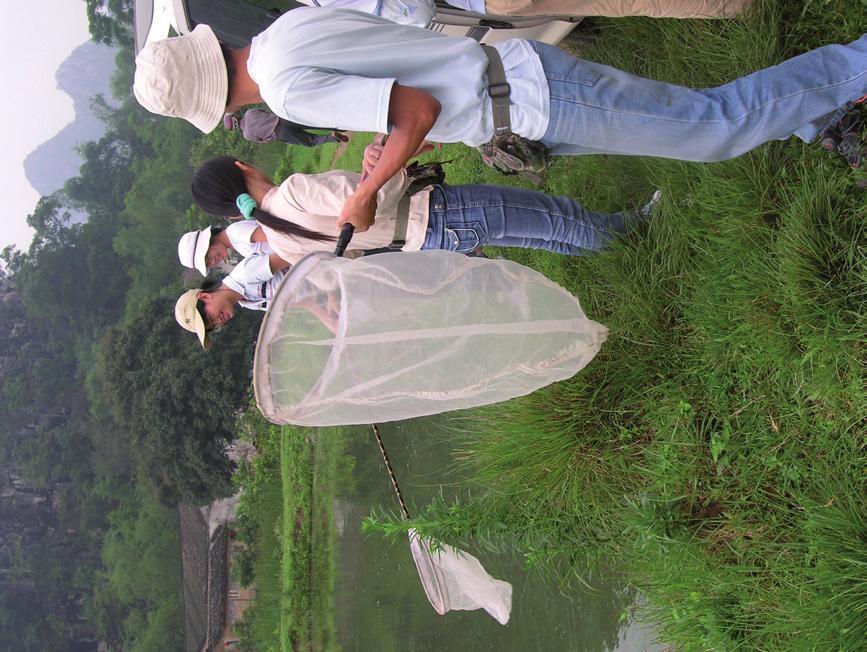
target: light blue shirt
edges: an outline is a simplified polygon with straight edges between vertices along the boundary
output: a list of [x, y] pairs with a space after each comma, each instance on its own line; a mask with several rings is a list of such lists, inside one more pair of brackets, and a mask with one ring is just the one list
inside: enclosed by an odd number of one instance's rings
[[436, 9], [433, 0], [299, 0], [310, 6], [353, 9], [383, 17], [399, 24], [414, 25], [420, 27], [427, 27], [436, 16]]
[[[464, 37], [451, 37], [416, 27], [399, 25], [379, 17], [351, 10], [309, 7], [287, 12], [253, 40], [247, 67], [270, 109], [285, 119], [308, 125], [325, 125], [347, 130], [387, 132], [391, 89], [395, 83], [426, 91], [438, 99], [443, 109], [427, 138], [435, 142], [463, 142], [473, 147], [488, 142], [494, 133], [490, 99], [487, 92], [487, 60], [478, 42]], [[547, 82], [538, 56], [526, 40], [512, 39], [495, 45], [502, 58], [512, 98], [511, 116], [513, 132], [535, 140], [542, 138], [548, 126], [550, 103]]]
[[485, 0], [446, 0], [449, 5], [468, 11], [484, 14], [486, 13], [486, 7]]

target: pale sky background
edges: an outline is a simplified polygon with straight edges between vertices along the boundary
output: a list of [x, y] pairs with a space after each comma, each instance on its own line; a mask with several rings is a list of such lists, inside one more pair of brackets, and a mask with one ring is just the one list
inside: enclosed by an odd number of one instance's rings
[[4, 88], [0, 105], [0, 171], [3, 181], [0, 185], [4, 193], [4, 227], [0, 236], [0, 250], [10, 243], [25, 251], [32, 240], [32, 231], [26, 224], [26, 218], [35, 208], [39, 195], [29, 184], [24, 175], [23, 161], [33, 149], [56, 134], [74, 118], [73, 102], [69, 96], [56, 88], [55, 71], [74, 49], [89, 39], [84, 0], [0, 0], [0, 68], [3, 72]]

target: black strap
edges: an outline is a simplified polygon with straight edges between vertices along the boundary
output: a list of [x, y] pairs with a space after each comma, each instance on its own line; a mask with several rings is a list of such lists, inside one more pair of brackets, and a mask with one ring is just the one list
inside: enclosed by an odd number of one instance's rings
[[385, 247], [363, 250], [362, 256], [366, 256], [397, 251], [401, 251], [405, 243], [405, 239], [409, 215], [410, 199], [410, 195], [405, 194], [401, 198], [398, 204], [395, 231], [392, 242]]
[[397, 208], [397, 213], [395, 225], [395, 230], [392, 242], [388, 246], [388, 250], [393, 251], [401, 250], [406, 243], [406, 236], [408, 224], [410, 205], [410, 195], [404, 194], [400, 199]]
[[501, 58], [495, 48], [484, 44], [480, 44], [488, 60], [487, 74], [488, 88], [488, 93], [491, 98], [494, 127], [496, 134], [511, 133], [510, 106], [510, 86], [507, 82]]

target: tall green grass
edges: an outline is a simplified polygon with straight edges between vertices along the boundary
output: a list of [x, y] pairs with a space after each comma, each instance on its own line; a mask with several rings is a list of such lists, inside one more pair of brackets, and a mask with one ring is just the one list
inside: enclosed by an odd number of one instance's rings
[[311, 603], [314, 593], [312, 589], [310, 535], [311, 524], [314, 519], [312, 503], [313, 452], [298, 432], [293, 433], [280, 429], [280, 455], [279, 476], [281, 480], [283, 502], [282, 519], [280, 576], [282, 589], [280, 635], [281, 650], [309, 649], [312, 635], [311, 616]]
[[300, 650], [332, 650], [337, 648], [334, 618], [333, 593], [335, 567], [332, 507], [340, 468], [340, 438], [309, 430], [277, 427], [266, 423], [254, 408], [241, 417], [239, 425], [246, 437], [255, 443], [258, 453], [251, 463], [243, 463], [234, 476], [235, 487], [242, 491], [236, 525], [240, 540], [250, 546], [253, 562], [253, 582], [257, 598], [236, 629], [240, 636], [242, 649], [266, 652], [294, 652]]
[[284, 505], [279, 476], [280, 454], [280, 428], [267, 425], [252, 409], [242, 416], [239, 426], [255, 443], [259, 452], [251, 463], [242, 463], [233, 480], [236, 489], [243, 490], [239, 503], [236, 525], [239, 541], [249, 546], [253, 559], [253, 582], [256, 592], [254, 604], [245, 611], [241, 621], [234, 628], [242, 640], [242, 650], [264, 652], [281, 652], [284, 648], [280, 643], [280, 627], [282, 611], [283, 591], [281, 567], [282, 560]]
[[332, 650], [337, 648], [334, 615], [334, 523], [332, 507], [335, 496], [339, 449], [339, 439], [310, 429], [283, 427], [281, 431], [280, 475], [283, 492], [283, 524], [281, 566], [282, 602], [279, 640], [283, 650]]
[[[539, 252], [504, 250], [496, 252], [537, 268], [578, 296], [589, 316], [609, 326], [610, 338], [592, 364], [573, 378], [523, 398], [462, 415], [453, 431], [469, 481], [465, 498], [453, 504], [436, 503], [407, 526], [396, 515], [378, 527], [395, 534], [410, 526], [451, 543], [520, 548], [531, 562], [573, 573], [613, 565], [646, 596], [645, 614], [679, 650], [857, 650], [867, 638], [867, 534], [864, 371], [867, 197], [843, 161], [792, 139], [768, 145], [733, 161], [708, 165], [636, 158], [598, 156], [557, 160], [544, 181], [546, 191], [573, 195], [589, 207], [612, 211], [642, 203], [656, 186], [665, 193], [651, 220], [603, 254], [573, 260]], [[582, 56], [673, 82], [706, 87], [775, 62], [809, 45], [852, 39], [867, 28], [863, 3], [833, 1], [796, 3], [759, 2], [751, 15], [736, 21], [597, 20], [595, 45]], [[462, 151], [449, 174], [450, 182], [485, 182], [490, 173]]]

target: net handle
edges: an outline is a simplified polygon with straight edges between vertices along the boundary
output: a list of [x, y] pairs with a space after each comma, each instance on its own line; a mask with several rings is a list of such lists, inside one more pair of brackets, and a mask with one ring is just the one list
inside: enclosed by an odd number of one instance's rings
[[341, 257], [343, 256], [348, 245], [353, 236], [355, 227], [352, 223], [347, 222], [343, 226], [338, 237], [334, 253], [336, 257]]
[[[423, 546], [414, 534], [410, 530], [410, 542], [413, 560], [416, 567], [421, 584], [427, 599], [436, 612], [441, 615], [450, 610], [449, 591], [438, 564], [435, 562], [428, 546]], [[379, 449], [401, 509], [402, 514], [405, 520], [410, 520], [410, 515], [401, 493], [391, 464], [381, 438], [377, 424], [371, 424]]]
[[411, 518], [405, 502], [403, 498], [392, 466], [382, 441], [378, 426], [377, 424], [371, 424], [378, 446], [393, 488], [396, 494], [401, 510], [403, 516], [407, 521]]

